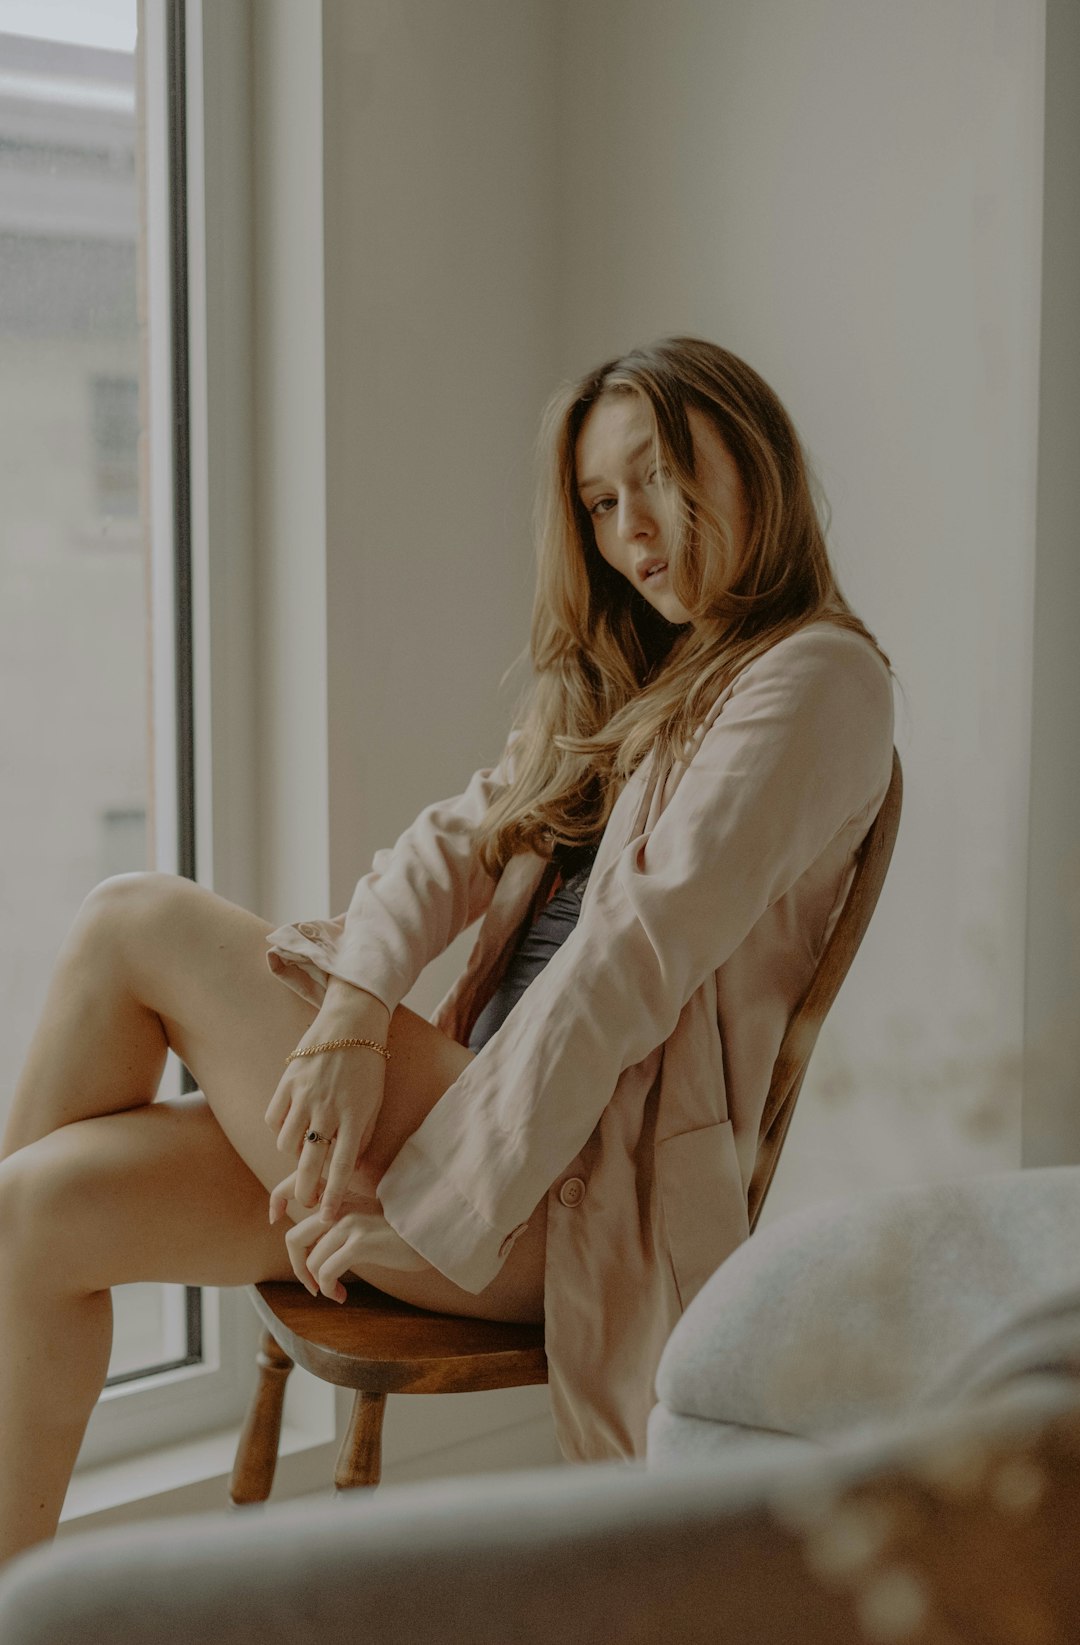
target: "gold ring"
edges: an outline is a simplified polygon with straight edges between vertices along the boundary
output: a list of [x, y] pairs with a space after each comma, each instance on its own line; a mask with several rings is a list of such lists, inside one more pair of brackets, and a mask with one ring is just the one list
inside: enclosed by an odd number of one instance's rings
[[310, 1129], [306, 1135], [306, 1140], [310, 1142], [321, 1142], [329, 1144], [334, 1139], [322, 1135], [314, 1129]]

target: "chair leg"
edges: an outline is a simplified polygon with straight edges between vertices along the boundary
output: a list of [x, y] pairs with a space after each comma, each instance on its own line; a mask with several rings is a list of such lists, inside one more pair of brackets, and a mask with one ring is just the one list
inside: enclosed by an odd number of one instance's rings
[[374, 1487], [379, 1483], [381, 1472], [381, 1437], [386, 1398], [386, 1393], [356, 1392], [349, 1425], [340, 1449], [335, 1470], [335, 1486], [340, 1491], [360, 1487]]
[[294, 1363], [268, 1330], [263, 1336], [257, 1358], [259, 1377], [239, 1441], [230, 1481], [230, 1500], [235, 1507], [263, 1501], [268, 1498], [273, 1482], [277, 1459], [286, 1382]]

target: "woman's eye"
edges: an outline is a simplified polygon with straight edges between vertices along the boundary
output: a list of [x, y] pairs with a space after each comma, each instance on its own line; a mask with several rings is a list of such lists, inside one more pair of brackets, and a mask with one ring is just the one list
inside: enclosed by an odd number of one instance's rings
[[615, 506], [615, 499], [609, 497], [605, 497], [596, 500], [589, 508], [588, 512], [594, 517], [609, 512], [611, 508]]

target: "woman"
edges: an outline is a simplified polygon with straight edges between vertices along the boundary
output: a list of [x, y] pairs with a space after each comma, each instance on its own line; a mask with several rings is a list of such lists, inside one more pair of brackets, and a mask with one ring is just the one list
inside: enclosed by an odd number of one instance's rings
[[[51, 1533], [110, 1354], [112, 1284], [151, 1280], [219, 1286], [293, 1277], [339, 1301], [350, 1273], [426, 1308], [508, 1319], [545, 1319], [556, 1429], [569, 1457], [639, 1454], [658, 1354], [682, 1307], [747, 1231], [746, 1194], [771, 1067], [787, 1021], [834, 923], [891, 772], [892, 700], [889, 663], [840, 595], [829, 564], [798, 439], [776, 395], [742, 360], [699, 339], [675, 338], [608, 364], [559, 396], [548, 410], [532, 652], [535, 684], [497, 767], [478, 772], [460, 797], [428, 809], [360, 881], [346, 915], [277, 929], [186, 880], [151, 873], [108, 880], [88, 897], [63, 952], [11, 1111], [0, 1170], [0, 1322], [12, 1352], [0, 1359], [0, 1557]], [[485, 917], [466, 971], [429, 1024], [399, 1004], [426, 963], [481, 914]], [[195, 1077], [198, 1095], [152, 1101], [170, 1045]]]

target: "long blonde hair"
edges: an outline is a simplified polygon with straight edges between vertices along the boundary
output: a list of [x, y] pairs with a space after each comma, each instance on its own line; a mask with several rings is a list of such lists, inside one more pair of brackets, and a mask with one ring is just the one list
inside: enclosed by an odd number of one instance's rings
[[[547, 857], [556, 843], [589, 844], [602, 832], [620, 788], [651, 748], [664, 766], [674, 757], [724, 688], [751, 659], [810, 621], [825, 619], [864, 635], [889, 665], [887, 656], [844, 600], [833, 573], [814, 499], [815, 481], [790, 418], [774, 392], [748, 364], [725, 349], [693, 337], [674, 337], [614, 359], [553, 396], [544, 414], [540, 435], [541, 477], [536, 510], [537, 579], [529, 651], [534, 676], [516, 716], [512, 779], [493, 803], [479, 831], [480, 861], [496, 875], [513, 854], [529, 848]], [[590, 517], [578, 495], [574, 452], [585, 417], [602, 395], [635, 394], [644, 398], [655, 419], [657, 459], [678, 494], [679, 523], [669, 550], [669, 585], [694, 622], [680, 627], [667, 622], [597, 551]], [[701, 411], [719, 432], [739, 471], [746, 503], [746, 533], [737, 561], [731, 534], [696, 472], [688, 407]]]

